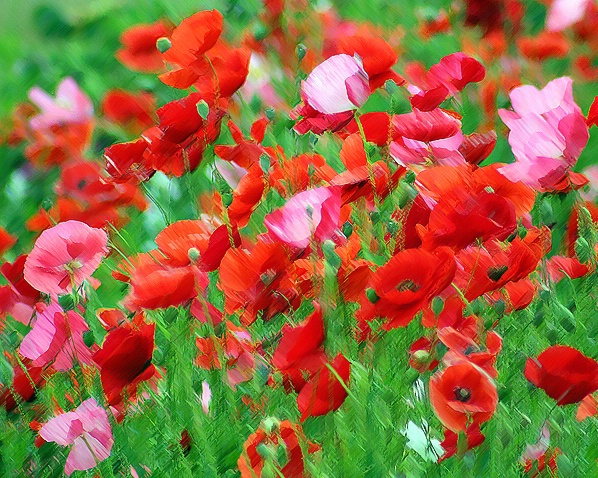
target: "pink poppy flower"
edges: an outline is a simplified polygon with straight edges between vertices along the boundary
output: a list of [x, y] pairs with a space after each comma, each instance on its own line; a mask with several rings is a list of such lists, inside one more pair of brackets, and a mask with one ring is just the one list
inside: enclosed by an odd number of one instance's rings
[[588, 140], [589, 134], [583, 113], [573, 99], [571, 78], [563, 77], [549, 82], [541, 91], [527, 84], [512, 90], [510, 94], [513, 111], [501, 109], [498, 113], [510, 130], [508, 139], [516, 161], [499, 169], [499, 172], [512, 181], [521, 181], [529, 186], [539, 190], [551, 190], [562, 180], [577, 160]]
[[416, 109], [413, 112], [394, 116], [392, 122], [394, 138], [390, 146], [390, 152], [397, 163], [404, 166], [415, 164], [422, 164], [429, 160], [440, 164], [453, 165], [465, 164], [465, 160], [459, 149], [463, 141], [463, 137], [460, 120], [438, 108], [430, 111], [420, 111]]
[[94, 398], [89, 398], [73, 411], [60, 414], [43, 425], [39, 431], [39, 435], [48, 442], [54, 442], [62, 446], [73, 445], [67, 458], [64, 473], [69, 476], [76, 470], [84, 471], [93, 468], [100, 462], [109, 457], [113, 444], [113, 438], [111, 429], [105, 409], [99, 406]]
[[66, 124], [78, 124], [88, 122], [93, 116], [93, 105], [91, 101], [79, 87], [73, 78], [67, 76], [58, 86], [55, 98], [51, 97], [48, 93], [37, 87], [32, 88], [29, 93], [29, 99], [42, 111], [38, 114], [30, 119], [30, 127], [34, 130], [42, 130], [47, 129], [52, 126], [58, 126]]
[[272, 237], [279, 241], [298, 248], [307, 248], [312, 237], [318, 241], [324, 241], [332, 238], [338, 226], [340, 216], [341, 200], [340, 190], [335, 187], [319, 187], [296, 194], [281, 208], [267, 215], [264, 221]]
[[554, 0], [550, 6], [547, 14], [546, 25], [546, 29], [549, 31], [561, 31], [580, 21], [583, 17], [587, 9], [591, 4], [591, 0]]
[[302, 85], [302, 97], [315, 110], [325, 114], [335, 114], [357, 109], [365, 103], [370, 93], [368, 77], [360, 62], [355, 58], [346, 54], [340, 54], [331, 57], [314, 68]]
[[73, 288], [78, 288], [84, 280], [89, 279], [100, 263], [104, 256], [108, 253], [107, 244], [108, 238], [106, 233], [101, 229], [93, 228], [84, 223], [70, 220], [59, 224], [44, 231], [37, 240], [32, 251], [28, 256], [24, 266], [24, 278], [34, 288], [55, 297], [59, 294], [67, 294], [72, 292]]
[[[74, 311], [69, 311], [65, 313], [58, 303], [54, 302], [36, 314], [36, 318], [32, 329], [24, 338], [20, 346], [19, 352], [25, 357], [31, 359], [34, 366], [43, 367], [52, 362], [53, 368], [59, 371], [70, 370], [76, 361], [81, 365], [88, 365], [91, 361], [91, 351], [83, 342], [83, 333], [89, 329], [83, 317]], [[38, 308], [43, 306], [39, 303]]]

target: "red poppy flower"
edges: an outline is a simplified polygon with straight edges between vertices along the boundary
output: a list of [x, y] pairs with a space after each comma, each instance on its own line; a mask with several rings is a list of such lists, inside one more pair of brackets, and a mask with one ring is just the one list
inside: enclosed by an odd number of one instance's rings
[[16, 238], [7, 232], [4, 228], [0, 227], [0, 257], [15, 244], [16, 244], [17, 240]]
[[412, 344], [409, 349], [409, 365], [420, 373], [433, 370], [438, 366], [439, 362], [435, 357], [435, 353], [433, 348], [434, 344], [428, 337], [421, 337]]
[[498, 394], [493, 380], [479, 367], [468, 361], [464, 361], [450, 366], [443, 370], [434, 374], [430, 380], [430, 400], [436, 414], [444, 426], [454, 431], [464, 431], [470, 426], [488, 421], [494, 413], [498, 402]]
[[36, 389], [42, 386], [45, 381], [42, 373], [44, 367], [34, 367], [28, 359], [23, 359], [24, 370], [21, 364], [16, 363], [13, 367], [13, 379], [11, 385], [0, 383], [0, 406], [4, 407], [8, 412], [15, 409], [17, 405], [15, 395], [19, 397], [24, 402], [31, 402], [35, 397]]
[[179, 178], [186, 172], [192, 172], [197, 168], [203, 158], [203, 153], [206, 147], [217, 139], [220, 133], [220, 126], [224, 111], [220, 108], [220, 104], [210, 104], [208, 116], [205, 120], [199, 115], [197, 104], [202, 98], [201, 93], [193, 93], [182, 99], [170, 102], [158, 109], [159, 125], [144, 132], [142, 136], [147, 144], [147, 148], [144, 152], [144, 158], [151, 168]]
[[452, 252], [448, 248], [440, 247], [432, 253], [419, 249], [411, 249], [400, 252], [391, 258], [389, 262], [375, 272], [372, 276], [370, 283], [376, 297], [362, 298], [362, 306], [358, 313], [359, 319], [368, 321], [378, 317], [385, 317], [389, 319], [384, 325], [385, 330], [408, 325], [416, 313], [427, 307], [433, 297], [441, 293], [451, 282], [454, 276], [456, 266]]
[[558, 345], [547, 348], [536, 358], [527, 358], [524, 374], [526, 379], [539, 388], [543, 389], [547, 395], [557, 401], [557, 405], [561, 406], [579, 402], [588, 395], [598, 390], [598, 362], [584, 355], [572, 347]]
[[545, 31], [534, 37], [522, 37], [517, 40], [517, 46], [523, 56], [533, 60], [543, 61], [549, 58], [563, 58], [567, 56], [570, 47], [564, 35], [559, 32], [552, 32]]
[[314, 375], [327, 360], [322, 346], [325, 336], [321, 308], [316, 303], [316, 310], [300, 324], [294, 327], [287, 324], [283, 327], [281, 332], [282, 336], [278, 346], [272, 357], [272, 364], [283, 376], [283, 386], [288, 390], [300, 391], [310, 377]]
[[153, 125], [155, 121], [153, 116], [156, 104], [156, 98], [153, 94], [144, 92], [138, 93], [129, 92], [122, 90], [115, 89], [107, 92], [102, 103], [102, 111], [105, 117], [110, 121], [118, 124], [135, 134], [141, 133], [145, 129]]
[[[255, 433], [251, 434], [244, 443], [243, 452], [237, 463], [242, 478], [252, 478], [261, 476], [266, 460], [275, 466], [275, 470], [279, 475], [288, 478], [303, 478], [305, 474], [304, 449], [309, 454], [314, 453], [321, 448], [307, 440], [300, 425], [294, 424], [287, 420], [280, 422], [274, 419], [267, 419], [258, 429]], [[279, 462], [278, 448], [284, 447], [284, 461]]]
[[457, 250], [462, 249], [477, 240], [484, 241], [495, 238], [499, 240], [505, 240], [516, 228], [516, 215], [513, 203], [497, 194], [484, 191], [477, 193], [465, 190], [458, 190], [443, 196], [431, 212], [427, 227], [419, 226], [418, 230], [424, 248], [431, 250], [439, 246], [449, 246]]
[[9, 284], [4, 285], [0, 285], [0, 318], [8, 314], [21, 323], [28, 324], [31, 320], [35, 304], [40, 300], [41, 296], [40, 292], [33, 288], [24, 278], [24, 267], [27, 257], [26, 255], [20, 255], [12, 264], [8, 262], [4, 263], [0, 268], [0, 272]]
[[125, 391], [129, 397], [134, 397], [139, 383], [150, 379], [155, 374], [155, 368], [151, 361], [154, 347], [154, 338], [155, 324], [141, 324], [138, 328], [131, 324], [126, 324], [115, 329], [108, 334], [101, 349], [93, 355], [93, 359], [100, 369], [101, 382], [109, 404], [115, 406], [122, 402]]
[[598, 96], [596, 96], [593, 101], [588, 112], [587, 118], [587, 122], [588, 128], [592, 126], [598, 126]]
[[156, 43], [159, 38], [168, 36], [170, 29], [163, 20], [152, 24], [141, 24], [131, 27], [122, 34], [120, 39], [123, 46], [116, 54], [116, 58], [123, 64], [132, 70], [151, 73], [162, 69], [163, 65], [163, 61], [160, 53], [157, 48]]
[[162, 264], [149, 257], [136, 265], [130, 276], [131, 289], [125, 300], [124, 304], [127, 309], [133, 311], [139, 311], [143, 309], [151, 310], [178, 306], [193, 299], [198, 293], [196, 286], [196, 279], [193, 269], [189, 267], [173, 267]]
[[[444, 439], [440, 444], [445, 451], [438, 461], [440, 463], [445, 460], [456, 454], [458, 450], [458, 441], [459, 437], [457, 433], [449, 429], [445, 429], [444, 434]], [[467, 446], [466, 450], [470, 450], [482, 444], [486, 437], [481, 433], [479, 424], [472, 424], [465, 429], [465, 434]]]
[[448, 97], [464, 89], [467, 84], [474, 82], [479, 82], [484, 79], [486, 72], [484, 67], [476, 60], [468, 56], [461, 52], [456, 52], [441, 59], [440, 62], [432, 66], [425, 76], [423, 84], [417, 85], [420, 87], [410, 87], [410, 91], [416, 94], [410, 99], [413, 107], [423, 111], [430, 111], [436, 108]]
[[265, 243], [260, 241], [249, 251], [238, 248], [228, 250], [224, 256], [220, 265], [220, 285], [225, 295], [225, 312], [229, 315], [242, 308], [241, 322], [245, 324], [252, 324], [261, 310], [263, 320], [268, 320], [278, 313], [298, 306], [298, 292], [288, 274], [292, 267], [285, 249], [280, 243]]
[[[342, 404], [348, 395], [346, 388], [349, 386], [351, 364], [342, 354], [338, 354], [330, 364], [323, 364], [320, 368], [309, 380], [301, 390], [297, 397], [297, 403], [302, 423], [306, 418], [324, 415], [339, 408]], [[336, 375], [344, 382], [343, 386]], [[330, 367], [337, 373], [335, 375], [329, 367]]]

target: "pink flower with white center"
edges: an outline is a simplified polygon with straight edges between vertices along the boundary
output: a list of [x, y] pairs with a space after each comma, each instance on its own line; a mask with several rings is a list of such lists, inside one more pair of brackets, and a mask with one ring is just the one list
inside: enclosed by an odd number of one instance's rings
[[371, 93], [368, 81], [368, 76], [359, 60], [347, 54], [339, 54], [329, 58], [314, 68], [302, 85], [302, 98], [316, 111], [326, 114], [335, 114], [357, 109], [365, 103]]
[[93, 228], [82, 222], [72, 220], [60, 223], [55, 226], [44, 231], [36, 241], [32, 251], [28, 256], [24, 266], [24, 278], [35, 289], [55, 297], [59, 294], [67, 294], [81, 285], [83, 281], [90, 278], [108, 252], [107, 245], [108, 238], [106, 232], [101, 229]]
[[65, 464], [65, 473], [68, 477], [76, 470], [84, 471], [93, 468], [100, 462], [109, 457], [113, 444], [113, 436], [105, 409], [99, 406], [94, 398], [89, 398], [73, 411], [61, 414], [49, 420], [39, 431], [39, 435], [48, 442], [54, 442], [61, 446], [72, 446]]
[[546, 29], [549, 31], [561, 31], [569, 27], [583, 19], [583, 17], [592, 0], [554, 0], [549, 8], [546, 21]]
[[73, 78], [67, 77], [58, 86], [55, 99], [39, 87], [32, 88], [29, 93], [29, 99], [42, 111], [38, 114], [30, 119], [30, 127], [34, 130], [42, 130], [47, 129], [52, 126], [58, 126], [66, 124], [77, 124], [84, 123], [92, 119], [93, 115], [93, 104], [86, 94], [81, 90]]
[[508, 139], [516, 161], [499, 169], [499, 172], [512, 181], [521, 181], [531, 187], [541, 190], [549, 190], [562, 179], [575, 163], [588, 141], [589, 133], [583, 114], [573, 98], [571, 77], [563, 77], [549, 82], [541, 91], [527, 84], [512, 90], [510, 94], [513, 111], [501, 109], [498, 113], [510, 130]]
[[[43, 367], [51, 363], [54, 369], [61, 371], [71, 370], [75, 362], [84, 365], [91, 364], [91, 350], [84, 344], [83, 333], [90, 329], [82, 316], [72, 310], [65, 313], [58, 303], [54, 302], [37, 312], [32, 330], [24, 338], [18, 351], [25, 357], [31, 359], [34, 366]], [[41, 303], [36, 307], [43, 307]]]
[[298, 248], [306, 248], [312, 238], [320, 242], [331, 239], [338, 228], [340, 216], [341, 202], [340, 190], [336, 187], [319, 187], [296, 194], [283, 207], [267, 215], [264, 221], [272, 237], [279, 241]]

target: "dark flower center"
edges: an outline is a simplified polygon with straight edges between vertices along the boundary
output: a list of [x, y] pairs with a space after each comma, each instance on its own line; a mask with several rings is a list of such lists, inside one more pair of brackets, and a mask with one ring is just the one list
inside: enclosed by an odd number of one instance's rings
[[408, 291], [417, 292], [421, 287], [410, 279], [409, 279], [401, 281], [398, 285], [397, 283], [396, 289], [400, 292]]
[[466, 388], [456, 387], [454, 390], [455, 399], [460, 402], [464, 402], [462, 403], [468, 402], [471, 397], [471, 390], [470, 390]]
[[495, 282], [498, 282], [502, 277], [508, 269], [508, 266], [497, 266], [489, 268], [487, 272], [487, 275], [489, 279]]

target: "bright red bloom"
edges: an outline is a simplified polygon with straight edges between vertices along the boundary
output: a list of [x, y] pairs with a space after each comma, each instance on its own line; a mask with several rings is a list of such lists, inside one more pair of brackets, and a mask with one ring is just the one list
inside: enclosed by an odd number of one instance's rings
[[378, 317], [384, 317], [389, 320], [383, 325], [385, 330], [408, 325], [416, 314], [428, 306], [433, 297], [441, 293], [451, 282], [454, 276], [456, 267], [453, 255], [449, 248], [439, 247], [432, 253], [419, 249], [411, 249], [400, 252], [391, 258], [389, 262], [375, 272], [369, 282], [376, 296], [372, 298], [362, 298], [362, 306], [358, 313], [358, 319], [368, 321]]
[[[458, 434], [449, 429], [445, 429], [444, 434], [444, 440], [439, 444], [446, 451], [438, 461], [440, 463], [445, 460], [456, 454], [458, 450]], [[465, 430], [467, 449], [468, 451], [482, 444], [486, 437], [481, 433], [479, 424], [472, 424]]]
[[20, 364], [16, 363], [13, 366], [13, 375], [12, 384], [9, 385], [0, 383], [0, 406], [4, 407], [8, 412], [15, 409], [17, 405], [15, 398], [15, 394], [24, 402], [30, 402], [35, 398], [36, 390], [42, 386], [45, 381], [42, 373], [44, 368], [40, 367], [34, 367], [28, 359], [24, 359], [25, 371]]
[[464, 89], [467, 84], [474, 82], [479, 82], [483, 80], [485, 76], [485, 68], [475, 59], [468, 56], [461, 52], [456, 52], [441, 59], [440, 62], [431, 67], [423, 79], [423, 83], [417, 86], [409, 85], [409, 91], [415, 95], [411, 99], [412, 106], [422, 111], [431, 111], [440, 105], [447, 97], [451, 96]]
[[524, 374], [528, 381], [545, 391], [547, 395], [557, 401], [557, 405], [561, 406], [579, 402], [588, 395], [598, 390], [598, 362], [584, 355], [572, 347], [558, 345], [547, 348], [536, 358], [527, 358]]
[[30, 321], [34, 310], [34, 306], [41, 298], [40, 292], [33, 288], [24, 278], [24, 267], [27, 257], [26, 255], [20, 255], [12, 264], [7, 262], [0, 267], [0, 271], [8, 283], [5, 285], [0, 285], [0, 317], [10, 314], [16, 320], [27, 325]]
[[93, 359], [100, 369], [101, 382], [109, 404], [113, 406], [121, 404], [125, 391], [128, 397], [134, 397], [139, 383], [150, 379], [155, 374], [155, 368], [151, 361], [154, 347], [154, 336], [155, 324], [141, 324], [138, 328], [131, 324], [127, 324], [118, 327], [108, 334], [101, 349], [93, 355]]
[[130, 277], [131, 289], [125, 300], [125, 306], [128, 310], [137, 311], [144, 309], [158, 309], [178, 306], [193, 299], [198, 293], [196, 286], [196, 277], [193, 269], [189, 267], [174, 267], [158, 262], [149, 255], [145, 256], [137, 256], [138, 260], [133, 262], [135, 266]]
[[131, 27], [122, 34], [120, 39], [123, 46], [116, 54], [116, 58], [122, 63], [130, 69], [138, 71], [151, 73], [159, 70], [163, 68], [163, 61], [160, 53], [157, 48], [156, 43], [159, 38], [168, 36], [170, 29], [163, 20], [152, 24], [141, 24]]
[[272, 357], [272, 364], [283, 376], [283, 384], [287, 390], [293, 389], [299, 392], [310, 377], [314, 375], [327, 360], [322, 346], [325, 336], [321, 308], [316, 303], [316, 310], [300, 324], [294, 327], [287, 324], [281, 329], [282, 337], [277, 348]]
[[0, 257], [13, 246], [15, 245], [17, 241], [16, 237], [13, 236], [7, 232], [4, 228], [0, 227]]
[[122, 90], [115, 89], [109, 91], [105, 96], [102, 105], [102, 112], [107, 119], [122, 126], [136, 135], [145, 129], [153, 125], [155, 121], [153, 116], [156, 104], [156, 98], [153, 94], [144, 92], [136, 93], [129, 92]]
[[296, 308], [299, 304], [298, 300], [299, 296], [294, 283], [289, 276], [289, 272], [293, 269], [285, 248], [279, 243], [265, 243], [260, 241], [249, 251], [238, 248], [228, 250], [222, 260], [220, 267], [220, 285], [225, 295], [225, 312], [229, 315], [242, 308], [241, 322], [245, 324], [252, 324], [256, 319], [261, 310], [263, 320], [268, 320], [278, 313], [286, 310], [290, 307]]
[[450, 366], [443, 370], [434, 374], [430, 380], [430, 400], [436, 414], [442, 423], [448, 428], [454, 431], [464, 431], [471, 425], [483, 423], [491, 418], [495, 411], [498, 401], [496, 386], [491, 378], [479, 367], [468, 361], [464, 361]]
[[265, 464], [264, 449], [267, 451], [268, 461], [273, 462], [280, 454], [276, 451], [283, 445], [285, 452], [286, 460], [280, 463], [275, 460], [275, 468], [278, 473], [286, 478], [305, 478], [304, 448], [310, 454], [317, 451], [321, 448], [307, 440], [300, 425], [294, 424], [287, 420], [280, 422], [274, 419], [268, 419], [273, 423], [266, 425], [262, 424], [255, 433], [251, 434], [244, 443], [243, 452], [237, 463], [242, 478], [253, 478], [261, 475]]
[[[342, 354], [338, 354], [330, 364], [323, 364], [320, 368], [309, 380], [301, 390], [297, 398], [297, 403], [302, 422], [309, 417], [324, 415], [339, 408], [342, 404], [348, 395], [346, 388], [349, 386], [351, 364]], [[331, 367], [342, 380], [343, 385], [330, 369]]]

